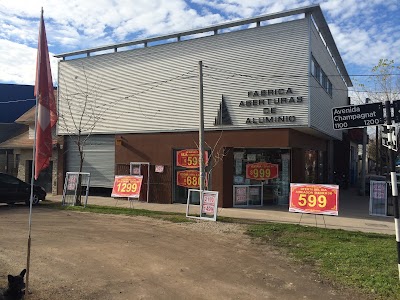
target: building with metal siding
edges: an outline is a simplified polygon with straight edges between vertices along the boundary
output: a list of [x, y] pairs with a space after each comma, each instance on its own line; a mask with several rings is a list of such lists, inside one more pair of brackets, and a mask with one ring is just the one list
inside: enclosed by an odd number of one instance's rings
[[[180, 183], [177, 176], [182, 170], [176, 163], [179, 150], [197, 148], [199, 103], [199, 60], [203, 66], [205, 137], [207, 147], [215, 164], [207, 168], [211, 175], [208, 188], [220, 191], [222, 207], [243, 206], [234, 199], [236, 186], [246, 186], [253, 190], [245, 205], [287, 204], [289, 182], [326, 182], [333, 172], [333, 150], [332, 141], [341, 139], [341, 132], [333, 130], [331, 108], [348, 104], [347, 88], [351, 82], [321, 11], [317, 5], [171, 35], [69, 53], [60, 54], [58, 104], [62, 126], [58, 126], [58, 135], [89, 134], [98, 141], [107, 136], [114, 136], [117, 142], [113, 151], [101, 153], [93, 147], [86, 153], [88, 160], [96, 161], [96, 168], [103, 170], [96, 177], [122, 172], [124, 165], [137, 161], [150, 163], [150, 200], [163, 203], [184, 202], [187, 188]], [[262, 182], [247, 178], [245, 173], [246, 165], [254, 162], [267, 162], [279, 165], [279, 177]], [[72, 171], [73, 151], [67, 151], [66, 156], [66, 171]], [[156, 164], [164, 166], [164, 176], [153, 171]], [[107, 166], [101, 164], [112, 161], [116, 164], [112, 173]], [[290, 17], [290, 21], [274, 22], [281, 17]], [[126, 51], [119, 51], [124, 47], [137, 47]], [[97, 155], [95, 160], [90, 155]], [[83, 54], [87, 57], [76, 57]]]

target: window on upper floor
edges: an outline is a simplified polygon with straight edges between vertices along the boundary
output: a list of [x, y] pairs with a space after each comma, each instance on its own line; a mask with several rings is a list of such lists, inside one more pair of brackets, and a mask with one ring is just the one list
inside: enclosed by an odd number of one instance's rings
[[331, 82], [326, 74], [321, 68], [319, 64], [316, 61], [314, 57], [312, 57], [311, 64], [311, 72], [312, 76], [316, 79], [325, 91], [332, 97], [333, 89], [332, 83]]

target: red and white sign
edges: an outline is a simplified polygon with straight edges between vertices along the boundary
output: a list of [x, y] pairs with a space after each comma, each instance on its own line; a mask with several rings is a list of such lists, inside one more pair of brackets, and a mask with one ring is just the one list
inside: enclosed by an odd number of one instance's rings
[[208, 193], [205, 191], [203, 195], [203, 199], [202, 212], [208, 214], [214, 214], [217, 199], [217, 195], [214, 193]]
[[246, 178], [250, 179], [259, 180], [264, 180], [273, 179], [278, 177], [278, 164], [273, 164], [265, 162], [258, 162], [260, 163], [247, 164], [246, 167]]
[[235, 205], [246, 205], [247, 203], [247, 187], [235, 187]]
[[76, 189], [76, 185], [78, 180], [78, 175], [75, 175], [71, 174], [68, 176], [67, 189], [68, 190], [74, 190]]
[[[186, 217], [191, 218], [209, 220], [216, 221], [217, 217], [218, 209], [217, 211], [218, 203], [218, 192], [205, 190], [203, 191], [193, 189], [189, 189], [188, 192], [187, 204], [186, 213]], [[202, 199], [201, 205], [191, 205], [190, 200], [193, 197], [193, 193], [200, 196]], [[189, 212], [194, 208], [195, 210], [199, 209], [198, 213]]]
[[141, 170], [140, 166], [136, 166], [132, 168], [132, 174], [135, 175], [141, 175]]
[[[177, 151], [176, 164], [178, 166], [186, 168], [199, 168], [200, 164], [199, 155], [199, 150], [197, 149], [187, 149], [185, 150]], [[204, 153], [204, 158], [205, 166], [209, 165], [208, 164], [208, 153], [206, 150]]]
[[111, 196], [114, 197], [123, 197], [138, 198], [140, 194], [141, 187], [143, 178], [143, 176], [128, 175], [124, 176], [115, 176], [114, 184]]
[[155, 168], [155, 173], [163, 173], [164, 171], [164, 165], [156, 165]]
[[310, 184], [306, 184], [290, 183], [290, 195], [289, 212], [296, 212], [316, 214], [333, 215], [338, 215], [339, 186], [336, 185]]

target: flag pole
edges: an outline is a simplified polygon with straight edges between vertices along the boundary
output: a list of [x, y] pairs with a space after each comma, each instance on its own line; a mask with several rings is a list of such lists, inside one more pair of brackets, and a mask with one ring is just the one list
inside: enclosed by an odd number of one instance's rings
[[[34, 191], [34, 185], [35, 167], [36, 145], [37, 126], [38, 110], [38, 101], [40, 96], [38, 92], [36, 95], [35, 119], [34, 134], [33, 150], [32, 169], [31, 181], [30, 200], [29, 216], [28, 229], [28, 238], [27, 253], [26, 274], [25, 297], [27, 300], [29, 296], [29, 283], [30, 265], [31, 243], [31, 239], [32, 217], [32, 211]], [[42, 33], [43, 11], [43, 6], [41, 9], [41, 17], [39, 27], [39, 37], [41, 37]], [[41, 51], [38, 51], [37, 66], [37, 74], [40, 74], [40, 59]], [[39, 80], [40, 76], [39, 78], [36, 80]]]

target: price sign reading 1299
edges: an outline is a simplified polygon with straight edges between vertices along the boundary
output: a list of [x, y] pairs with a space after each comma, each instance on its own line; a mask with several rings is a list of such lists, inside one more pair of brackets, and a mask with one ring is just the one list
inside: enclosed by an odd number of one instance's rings
[[139, 197], [140, 193], [143, 176], [130, 175], [128, 176], [115, 176], [114, 184], [111, 197]]
[[278, 177], [278, 165], [264, 162], [259, 162], [261, 163], [247, 164], [246, 167], [246, 178], [257, 180], [264, 180], [273, 179]]
[[318, 214], [334, 215], [338, 215], [338, 199], [339, 187], [336, 185], [308, 184], [298, 184], [294, 183], [290, 185], [291, 192], [290, 195], [289, 212], [296, 212]]

